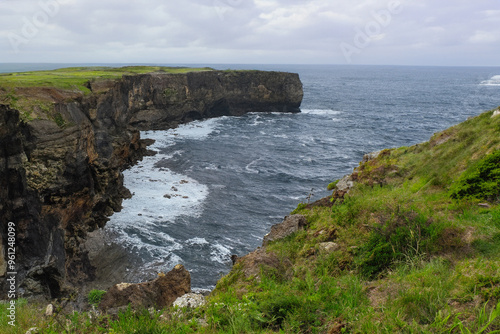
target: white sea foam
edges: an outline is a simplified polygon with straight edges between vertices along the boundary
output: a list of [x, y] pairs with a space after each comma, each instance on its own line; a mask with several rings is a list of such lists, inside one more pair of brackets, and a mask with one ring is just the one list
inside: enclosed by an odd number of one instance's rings
[[303, 109], [300, 111], [304, 114], [321, 115], [337, 115], [341, 113], [341, 111], [338, 111], [330, 109]]
[[[161, 226], [174, 223], [176, 217], [184, 215], [199, 216], [203, 209], [202, 205], [209, 193], [209, 187], [185, 175], [175, 173], [164, 167], [157, 167], [160, 161], [168, 159], [177, 154], [182, 154], [182, 150], [167, 154], [159, 153], [153, 156], [145, 157], [140, 163], [123, 172], [125, 186], [133, 193], [133, 199], [123, 200], [123, 209], [119, 212], [114, 214], [106, 226], [106, 230], [112, 235], [115, 241], [137, 252], [144, 251], [157, 258], [169, 258], [168, 264], [181, 262], [180, 258], [171, 252], [184, 248], [179, 241], [175, 240], [169, 235], [160, 231]], [[155, 143], [148, 148], [159, 151], [175, 144], [177, 140], [188, 139], [202, 140], [208, 136], [216, 130], [218, 119], [211, 119], [204, 121], [194, 122], [166, 131], [146, 131], [141, 133], [141, 137], [154, 139]], [[201, 238], [192, 238], [191, 242], [201, 244], [208, 241]]]
[[217, 244], [212, 245], [210, 260], [214, 262], [225, 263], [230, 259], [231, 254], [231, 250], [224, 246], [217, 243]]
[[196, 237], [188, 240], [186, 240], [186, 244], [193, 245], [205, 245], [210, 243], [204, 238], [198, 237]]
[[485, 80], [480, 83], [480, 85], [485, 86], [500, 86], [500, 75], [493, 75], [489, 80]]

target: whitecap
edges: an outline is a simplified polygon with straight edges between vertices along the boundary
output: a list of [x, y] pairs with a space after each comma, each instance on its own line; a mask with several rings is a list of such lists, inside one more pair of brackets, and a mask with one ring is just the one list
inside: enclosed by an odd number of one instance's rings
[[[174, 129], [170, 129], [166, 131], [156, 131], [154, 132], [166, 133], [175, 136], [175, 139], [191, 139], [200, 140], [208, 137], [211, 133], [215, 131], [220, 122], [224, 118], [212, 118], [206, 120], [198, 121], [194, 121], [189, 123], [183, 124], [178, 127]], [[140, 137], [151, 138], [144, 133], [145, 136]]]
[[209, 242], [204, 238], [197, 237], [190, 239], [186, 240], [186, 244], [191, 245], [202, 245], [209, 244]]
[[304, 114], [321, 115], [336, 115], [341, 113], [341, 111], [334, 110], [330, 109], [303, 109], [300, 111]]
[[480, 83], [480, 85], [485, 86], [500, 86], [500, 75], [493, 75], [489, 80], [485, 80]]
[[210, 254], [210, 260], [214, 262], [222, 263], [223, 264], [229, 261], [230, 259], [231, 254], [231, 250], [224, 246], [220, 244], [217, 243], [211, 246], [212, 250]]

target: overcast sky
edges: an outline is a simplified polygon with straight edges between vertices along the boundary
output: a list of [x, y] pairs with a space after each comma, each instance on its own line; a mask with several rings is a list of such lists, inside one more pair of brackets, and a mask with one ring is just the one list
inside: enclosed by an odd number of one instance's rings
[[135, 1], [113, 0], [0, 0], [0, 62], [129, 63], [221, 63], [356, 64], [431, 65], [451, 65], [500, 66], [500, 0], [336, 0], [185, 0], [171, 1], [151, 0]]

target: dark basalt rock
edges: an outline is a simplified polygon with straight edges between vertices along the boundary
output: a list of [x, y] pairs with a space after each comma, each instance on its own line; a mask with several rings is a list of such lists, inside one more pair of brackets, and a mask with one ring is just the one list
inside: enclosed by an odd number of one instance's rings
[[54, 104], [53, 114], [61, 116], [59, 124], [49, 119], [38, 119], [25, 123], [19, 120], [19, 112], [6, 105], [0, 105], [0, 220], [2, 225], [0, 243], [0, 298], [5, 297], [7, 285], [3, 277], [6, 273], [6, 224], [10, 221], [16, 224], [17, 239], [16, 244], [17, 281], [24, 296], [42, 295], [52, 299], [62, 296], [72, 289], [94, 279], [96, 270], [90, 263], [84, 244], [87, 233], [104, 226], [110, 215], [121, 209], [122, 200], [132, 195], [123, 185], [123, 170], [151, 153], [146, 147], [151, 141], [141, 139], [139, 130], [154, 129], [167, 129], [192, 120], [225, 115], [239, 115], [249, 112], [298, 112], [303, 96], [302, 85], [297, 74], [274, 72], [244, 71], [208, 71], [183, 74], [156, 73], [124, 77], [120, 80], [88, 83], [93, 94], [87, 95], [50, 88], [30, 88], [17, 90], [27, 98], [43, 99]]

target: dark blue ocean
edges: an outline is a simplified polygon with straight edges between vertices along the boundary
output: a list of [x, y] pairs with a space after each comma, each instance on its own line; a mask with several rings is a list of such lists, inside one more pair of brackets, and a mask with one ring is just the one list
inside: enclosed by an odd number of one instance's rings
[[[474, 67], [337, 66], [333, 65], [207, 65], [219, 69], [256, 69], [298, 72], [304, 86], [304, 100], [299, 114], [253, 113], [239, 117], [225, 117], [190, 123], [169, 131], [143, 132], [141, 136], [157, 140], [151, 148], [159, 154], [147, 158], [124, 173], [126, 185], [135, 195], [123, 203], [123, 210], [113, 216], [105, 228], [109, 243], [121, 246], [131, 255], [124, 281], [137, 281], [152, 278], [158, 271], [167, 271], [180, 262], [191, 272], [193, 288], [212, 288], [220, 276], [230, 271], [232, 254], [243, 255], [261, 245], [263, 235], [312, 193], [312, 201], [328, 195], [326, 185], [352, 171], [365, 153], [387, 148], [411, 145], [428, 140], [432, 134], [500, 105], [500, 68]], [[8, 65], [0, 65], [1, 72]]]

